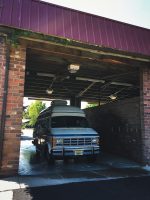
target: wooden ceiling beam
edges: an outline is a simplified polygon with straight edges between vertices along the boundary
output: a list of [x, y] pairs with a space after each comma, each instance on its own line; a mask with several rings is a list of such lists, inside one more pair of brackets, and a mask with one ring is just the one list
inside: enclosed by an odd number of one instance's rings
[[150, 58], [146, 57], [147, 56], [143, 57], [142, 55], [132, 55], [132, 53], [123, 52], [119, 51], [115, 52], [115, 51], [110, 49], [106, 51], [104, 51], [102, 47], [98, 47], [98, 49], [93, 49], [91, 48], [92, 46], [88, 48], [76, 46], [72, 46], [68, 44], [62, 44], [54, 42], [41, 40], [41, 39], [25, 37], [20, 37], [20, 42], [21, 42], [27, 46], [30, 47], [34, 47], [44, 49], [48, 51], [50, 49], [54, 51], [58, 50], [61, 51], [68, 53], [70, 52], [80, 56], [81, 54], [86, 55], [90, 58], [92, 58], [96, 56], [103, 56], [103, 57], [107, 56], [107, 57], [115, 59], [115, 60], [122, 59], [133, 61], [143, 62], [148, 63], [150, 63]]

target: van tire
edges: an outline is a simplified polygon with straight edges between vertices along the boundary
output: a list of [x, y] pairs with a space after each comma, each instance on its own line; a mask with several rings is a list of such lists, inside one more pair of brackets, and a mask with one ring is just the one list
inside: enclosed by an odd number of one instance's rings
[[48, 150], [48, 149], [47, 147], [46, 155], [46, 159], [48, 164], [54, 164], [55, 161], [52, 155], [51, 156]]
[[64, 157], [63, 161], [64, 161], [65, 164], [68, 164], [69, 160], [69, 158]]
[[97, 156], [93, 156], [91, 157], [87, 157], [87, 161], [90, 163], [92, 163], [96, 162], [97, 158]]
[[36, 146], [36, 158], [39, 159], [41, 158], [41, 153], [39, 149], [38, 150]]

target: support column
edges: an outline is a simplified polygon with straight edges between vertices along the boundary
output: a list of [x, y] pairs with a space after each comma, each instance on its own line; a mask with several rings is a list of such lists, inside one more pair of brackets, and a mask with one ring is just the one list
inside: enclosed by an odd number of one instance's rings
[[141, 106], [140, 104], [141, 110], [141, 124], [142, 138], [141, 136], [142, 142], [142, 160], [143, 164], [147, 164], [150, 165], [150, 68], [146, 67], [148, 68], [143, 68], [140, 73], [141, 73], [141, 84], [140, 82], [141, 90]]
[[3, 93], [4, 87], [3, 89], [4, 84], [5, 68], [5, 53], [6, 55], [5, 48], [5, 38], [0, 36], [0, 126], [1, 124], [2, 107], [3, 97]]
[[75, 106], [81, 108], [81, 99], [74, 96], [73, 95], [70, 99], [70, 104], [71, 106]]
[[[1, 63], [1, 68], [5, 68], [6, 66], [7, 60], [5, 59], [10, 59], [9, 60], [9, 65], [8, 86], [8, 90], [6, 102], [6, 114], [4, 120], [4, 136], [3, 140], [2, 157], [0, 172], [1, 175], [7, 175], [16, 174], [19, 172], [18, 171], [20, 148], [21, 127], [22, 121], [23, 102], [24, 90], [24, 81], [25, 71], [26, 53], [26, 49], [20, 46], [16, 47], [17, 48], [12, 47], [10, 48], [10, 52], [9, 57], [7, 54], [7, 58], [6, 57], [6, 51], [7, 46], [3, 44], [4, 45], [4, 49], [2, 50], [5, 52], [4, 59], [5, 57], [4, 62]], [[0, 102], [2, 102], [3, 96], [4, 95], [0, 95]], [[1, 90], [1, 93], [3, 93], [3, 90]], [[0, 106], [3, 107], [3, 105]]]
[[2, 160], [3, 148], [4, 132], [4, 121], [5, 121], [4, 117], [3, 117], [6, 110], [4, 106], [3, 105], [6, 101], [4, 100], [6, 96], [6, 92], [4, 92], [5, 78], [7, 73], [6, 72], [6, 38], [5, 34], [3, 37], [1, 34], [0, 39], [0, 167], [1, 169]]
[[81, 98], [76, 98], [76, 106], [80, 108], [81, 108]]
[[70, 99], [70, 104], [71, 106], [75, 106], [75, 96], [72, 96]]

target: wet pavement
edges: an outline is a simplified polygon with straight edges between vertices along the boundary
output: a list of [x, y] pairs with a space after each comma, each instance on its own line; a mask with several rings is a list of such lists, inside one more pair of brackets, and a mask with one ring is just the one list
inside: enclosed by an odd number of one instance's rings
[[32, 131], [29, 131], [29, 130], [24, 132], [24, 134], [22, 134], [20, 154], [19, 173], [19, 175], [26, 176], [37, 176], [48, 177], [52, 179], [59, 180], [68, 179], [93, 179], [97, 178], [104, 179], [124, 177], [133, 177], [138, 176], [149, 175], [150, 172], [147, 171], [142, 168], [139, 164], [124, 158], [117, 156], [101, 153], [97, 161], [93, 163], [89, 163], [86, 159], [80, 159], [80, 160], [76, 162], [73, 160], [69, 160], [69, 162], [65, 164], [62, 160], [58, 160], [52, 165], [48, 165], [45, 159], [41, 158], [40, 160], [36, 158], [35, 152], [35, 148], [32, 144]]

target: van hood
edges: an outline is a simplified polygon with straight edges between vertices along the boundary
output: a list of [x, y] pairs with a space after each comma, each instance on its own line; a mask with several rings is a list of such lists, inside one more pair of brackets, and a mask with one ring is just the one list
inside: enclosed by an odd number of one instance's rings
[[57, 136], [68, 136], [66, 137], [71, 136], [98, 136], [98, 133], [94, 130], [91, 128], [52, 128], [51, 131], [52, 135]]

